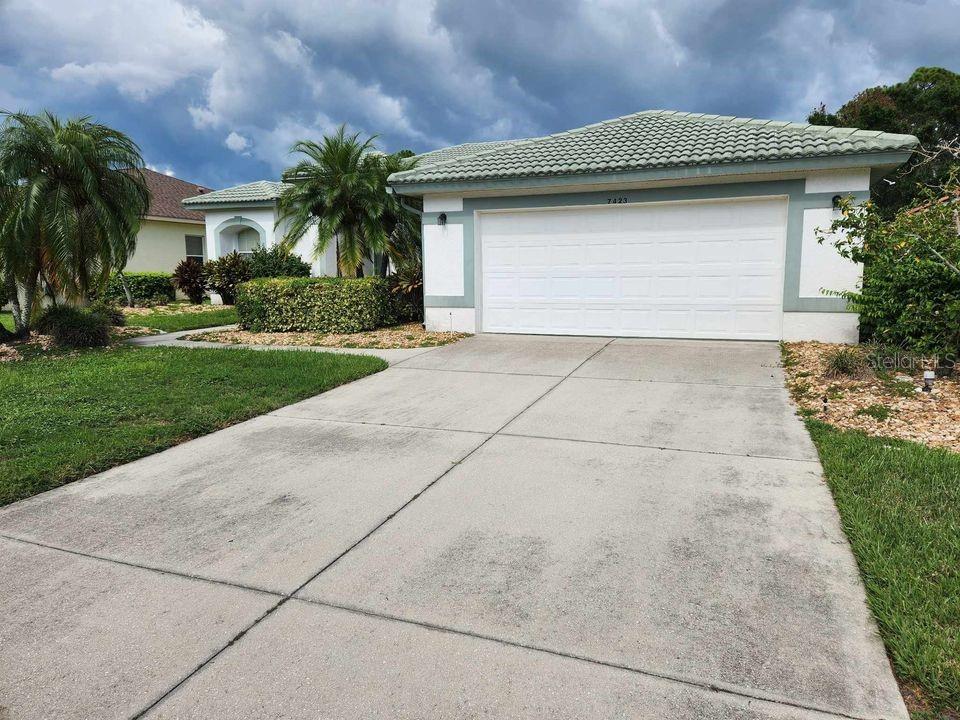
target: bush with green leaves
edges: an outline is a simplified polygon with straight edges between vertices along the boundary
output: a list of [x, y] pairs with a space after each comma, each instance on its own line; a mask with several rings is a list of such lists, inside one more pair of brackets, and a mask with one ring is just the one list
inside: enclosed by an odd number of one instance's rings
[[268, 249], [259, 247], [255, 249], [249, 259], [252, 278], [297, 277], [309, 277], [311, 273], [311, 265], [281, 245], [278, 245]]
[[224, 304], [231, 305], [235, 304], [237, 286], [252, 278], [250, 261], [235, 251], [216, 259], [208, 261], [204, 266], [207, 280], [207, 287], [214, 292], [218, 293], [222, 299]]
[[111, 276], [105, 289], [98, 294], [98, 298], [123, 305], [127, 305], [127, 296], [123, 286], [125, 280], [135, 305], [163, 304], [173, 301], [175, 297], [175, 290], [171, 273], [160, 272], [124, 272], [122, 282], [118, 272]]
[[[845, 232], [832, 241], [842, 255], [865, 265], [860, 291], [829, 293], [845, 297], [860, 315], [862, 339], [928, 353], [956, 354], [960, 348], [960, 207], [956, 202], [944, 201], [941, 192], [930, 191], [920, 206], [899, 212], [890, 220], [885, 219], [870, 201], [856, 208], [848, 200], [842, 203], [842, 217], [832, 224], [830, 232]], [[960, 190], [960, 185], [954, 181], [945, 188], [947, 197], [956, 197]], [[821, 233], [820, 242], [827, 241], [827, 237]]]
[[392, 318], [396, 323], [422, 322], [424, 317], [423, 302], [422, 266], [418, 257], [401, 262], [396, 268], [394, 274], [388, 277], [390, 292], [390, 305]]
[[206, 289], [207, 277], [203, 262], [191, 257], [180, 261], [174, 271], [173, 280], [175, 287], [185, 294], [193, 304], [199, 304], [203, 301]]
[[82, 309], [66, 306], [50, 307], [44, 312], [37, 323], [37, 327], [40, 332], [52, 335], [55, 344], [60, 347], [80, 348], [106, 346], [110, 339], [110, 322], [104, 314], [87, 309]]
[[107, 320], [109, 325], [116, 327], [122, 327], [126, 325], [126, 316], [119, 306], [103, 301], [96, 301], [89, 306], [89, 312], [101, 315]]
[[349, 333], [371, 330], [390, 322], [389, 287], [385, 278], [325, 278], [287, 278], [257, 279], [243, 284], [238, 288], [236, 304], [240, 325], [243, 329], [259, 332], [304, 332]]

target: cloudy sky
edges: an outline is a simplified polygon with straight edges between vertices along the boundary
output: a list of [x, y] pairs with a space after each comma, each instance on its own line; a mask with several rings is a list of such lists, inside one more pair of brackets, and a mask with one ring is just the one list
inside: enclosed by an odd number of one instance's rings
[[130, 134], [141, 145], [150, 166], [214, 187], [276, 176], [291, 161], [288, 148], [297, 139], [319, 137], [342, 123], [362, 133], [379, 134], [382, 148], [424, 150], [465, 141], [539, 135], [645, 109], [662, 108], [801, 121], [820, 100], [834, 107], [865, 87], [905, 79], [917, 65], [940, 65], [960, 72], [960, 0], [323, 0], [0, 0], [0, 109], [52, 110], [62, 114], [89, 114]]

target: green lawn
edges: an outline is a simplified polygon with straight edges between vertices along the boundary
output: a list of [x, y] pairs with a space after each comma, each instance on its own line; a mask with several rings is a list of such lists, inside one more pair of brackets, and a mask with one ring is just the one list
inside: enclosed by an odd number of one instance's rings
[[4, 325], [8, 330], [13, 330], [13, 318], [12, 313], [8, 312], [0, 312], [0, 324]]
[[908, 691], [914, 691], [930, 705], [929, 712], [915, 711], [914, 718], [958, 717], [960, 709], [960, 454], [932, 449], [910, 442], [869, 437], [856, 432], [842, 431], [815, 420], [806, 421], [820, 454], [824, 469], [867, 588], [868, 599], [900, 681]]
[[231, 306], [197, 312], [170, 313], [168, 309], [161, 308], [147, 315], [127, 316], [127, 324], [155, 328], [165, 332], [174, 332], [234, 324], [239, 322], [235, 308]]
[[118, 347], [113, 349], [85, 351], [68, 357], [42, 357], [0, 364], [0, 506], [165, 448], [318, 393], [387, 367], [379, 358], [311, 352], [260, 352], [252, 350]]

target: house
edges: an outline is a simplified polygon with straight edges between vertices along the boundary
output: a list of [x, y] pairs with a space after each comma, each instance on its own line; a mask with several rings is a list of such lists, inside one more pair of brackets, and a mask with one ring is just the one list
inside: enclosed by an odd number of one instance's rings
[[[248, 255], [257, 247], [268, 248], [280, 243], [286, 231], [286, 223], [279, 218], [278, 201], [285, 183], [269, 181], [256, 181], [182, 199], [181, 203], [186, 210], [200, 215], [205, 224], [206, 258], [215, 259], [234, 251]], [[293, 251], [310, 264], [314, 276], [337, 275], [336, 246], [332, 242], [321, 258], [314, 258], [313, 253], [317, 238], [316, 228], [312, 228], [296, 244]]]
[[137, 237], [136, 249], [126, 265], [126, 271], [153, 271], [172, 272], [180, 261], [188, 257], [204, 258], [204, 242], [205, 228], [203, 214], [185, 208], [180, 203], [185, 198], [209, 192], [208, 188], [150, 170], [142, 171], [151, 195], [151, 200], [147, 216], [143, 219]]
[[423, 155], [415, 168], [389, 177], [392, 192], [423, 199], [423, 246], [425, 319], [428, 329], [477, 332], [727, 339], [857, 341], [858, 318], [841, 298], [823, 293], [856, 288], [861, 268], [840, 256], [830, 243], [818, 244], [816, 229], [830, 227], [837, 195], [867, 200], [871, 181], [906, 161], [919, 142], [912, 136], [774, 121], [668, 111], [645, 111], [561, 133], [516, 141], [468, 144]]

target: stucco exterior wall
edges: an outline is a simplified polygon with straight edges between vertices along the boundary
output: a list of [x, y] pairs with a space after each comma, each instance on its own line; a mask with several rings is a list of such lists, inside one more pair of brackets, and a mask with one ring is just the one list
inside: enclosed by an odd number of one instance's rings
[[185, 239], [186, 235], [205, 236], [205, 226], [201, 224], [152, 220], [143, 220], [137, 239], [136, 251], [127, 263], [126, 270], [132, 272], [149, 271], [172, 272], [178, 263], [186, 257], [186, 246]]
[[[855, 203], [869, 199], [870, 168], [846, 168], [835, 171], [821, 171], [804, 176], [760, 181], [625, 189], [606, 187], [600, 191], [491, 197], [425, 196], [423, 219], [425, 296], [424, 303], [428, 326], [433, 318], [438, 329], [449, 329], [455, 317], [457, 328], [471, 333], [479, 329], [480, 248], [474, 233], [478, 211], [606, 205], [613, 194], [627, 203], [662, 202], [774, 196], [785, 196], [788, 201], [783, 293], [784, 331], [795, 339], [818, 339], [818, 313], [822, 313], [823, 331], [834, 340], [856, 341], [856, 316], [848, 313], [845, 299], [823, 295], [821, 288], [832, 290], [855, 289], [861, 269], [838, 255], [831, 245], [816, 242], [815, 228], [828, 226], [834, 217], [833, 197], [838, 194], [853, 196]], [[439, 213], [446, 213], [446, 226], [438, 226]], [[786, 314], [798, 312], [797, 322], [788, 322]], [[455, 274], [453, 278], [441, 278], [439, 274]]]
[[[206, 250], [208, 258], [215, 258], [231, 252], [236, 249], [235, 237], [237, 230], [255, 229], [258, 233], [262, 230], [265, 247], [273, 247], [281, 241], [286, 231], [286, 225], [278, 220], [275, 205], [259, 205], [205, 211], [206, 227]], [[314, 258], [313, 253], [316, 243], [317, 233], [315, 228], [311, 228], [295, 246], [294, 252], [311, 265], [311, 271], [314, 276], [336, 275], [336, 245], [331, 243], [321, 258]]]

